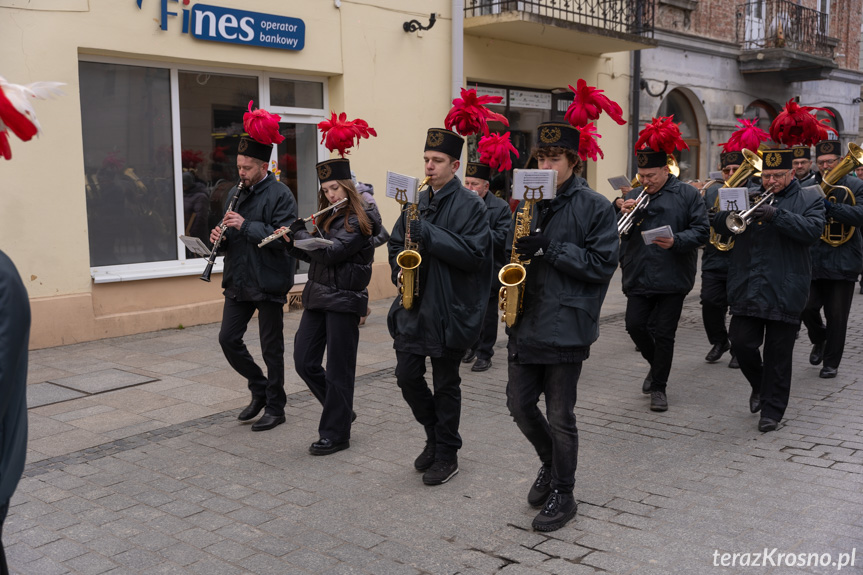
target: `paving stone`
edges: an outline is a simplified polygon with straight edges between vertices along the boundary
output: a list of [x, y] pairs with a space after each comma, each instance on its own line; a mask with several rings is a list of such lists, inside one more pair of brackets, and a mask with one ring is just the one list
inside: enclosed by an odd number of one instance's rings
[[36, 383], [27, 385], [27, 404], [29, 408], [33, 408], [67, 401], [81, 397], [86, 397], [85, 393], [50, 383]]
[[50, 383], [89, 394], [99, 393], [154, 381], [158, 380], [152, 377], [144, 376], [119, 369], [112, 368], [80, 375], [62, 378], [52, 379]]

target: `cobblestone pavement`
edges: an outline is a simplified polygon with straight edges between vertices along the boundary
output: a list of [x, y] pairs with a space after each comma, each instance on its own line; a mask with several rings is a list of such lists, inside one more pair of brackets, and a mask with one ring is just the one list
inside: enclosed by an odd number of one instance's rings
[[[351, 449], [326, 457], [309, 457], [307, 447], [315, 438], [320, 408], [288, 366], [288, 423], [266, 433], [253, 433], [235, 417], [248, 398], [242, 381], [229, 370], [218, 348], [215, 324], [32, 352], [30, 385], [45, 405], [32, 409], [29, 461], [2, 534], [13, 573], [47, 575], [56, 573], [323, 574], [589, 574], [836, 573], [838, 565], [788, 567], [782, 554], [832, 554], [829, 561], [856, 561], [840, 573], [863, 573], [863, 296], [855, 295], [845, 356], [837, 379], [821, 380], [809, 362], [805, 328], [795, 348], [792, 399], [781, 429], [762, 435], [747, 407], [749, 388], [739, 371], [727, 368], [727, 358], [710, 366], [702, 360], [708, 349], [696, 296], [689, 296], [682, 316], [668, 392], [670, 411], [653, 414], [639, 388], [647, 368], [624, 331], [624, 299], [614, 286], [603, 311], [602, 334], [582, 372], [577, 409], [581, 446], [575, 495], [579, 502], [578, 517], [560, 531], [542, 535], [529, 528], [535, 513], [525, 498], [539, 462], [505, 410], [505, 358], [501, 339], [490, 371], [479, 374], [462, 368], [463, 394], [461, 472], [444, 486], [425, 487], [411, 463], [423, 446], [424, 434], [400, 396], [393, 377], [394, 355], [384, 321], [389, 301], [378, 302], [362, 333]], [[109, 391], [64, 378], [88, 375], [121, 388]], [[62, 399], [60, 379], [78, 386], [76, 399]], [[286, 333], [291, 339], [300, 314], [286, 314]], [[735, 558], [736, 567], [722, 567], [724, 553], [753, 553]], [[108, 369], [136, 375], [143, 383], [114, 377]]]

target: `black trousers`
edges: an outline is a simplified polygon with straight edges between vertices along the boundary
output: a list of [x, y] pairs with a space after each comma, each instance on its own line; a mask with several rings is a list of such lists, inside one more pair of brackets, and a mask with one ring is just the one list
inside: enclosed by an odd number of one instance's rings
[[[830, 280], [820, 279], [811, 281], [808, 301], [801, 317], [808, 331], [810, 341], [814, 344], [825, 343], [823, 365], [827, 367], [838, 368], [842, 358], [845, 342], [849, 315], [855, 288], [855, 282], [844, 280]], [[821, 311], [823, 306], [826, 326], [822, 320]]]
[[711, 345], [722, 344], [728, 340], [728, 333], [725, 322], [728, 308], [727, 293], [727, 275], [709, 272], [702, 272], [700, 297], [701, 301], [703, 325], [709, 341]]
[[[574, 411], [577, 395], [577, 385], [582, 367], [582, 363], [544, 365], [536, 364], [519, 364], [511, 360], [508, 366], [507, 403], [510, 413], [521, 431], [534, 447], [543, 465], [551, 469], [551, 488], [566, 493], [573, 493], [578, 456], [578, 433]], [[544, 416], [537, 405], [541, 394], [545, 395], [546, 416]]]
[[[247, 379], [252, 396], [266, 401], [266, 413], [278, 416], [284, 415], [286, 396], [284, 389], [284, 338], [283, 329], [284, 315], [282, 303], [262, 301], [239, 301], [226, 297], [223, 312], [219, 341], [228, 362], [240, 375]], [[243, 340], [248, 324], [256, 310], [258, 311], [259, 332], [263, 359], [267, 369], [266, 377], [249, 352]]]
[[[737, 358], [742, 372], [752, 387], [753, 392], [760, 393], [762, 403], [761, 416], [780, 421], [783, 416], [789, 402], [792, 372], [792, 355], [798, 329], [798, 325], [748, 316], [733, 316], [730, 325], [730, 331], [732, 350]], [[759, 349], [763, 342], [764, 349], [763, 360]]]
[[632, 340], [639, 349], [644, 359], [650, 363], [653, 380], [652, 391], [665, 391], [672, 363], [676, 330], [681, 314], [685, 294], [663, 294], [659, 295], [628, 295], [625, 321], [627, 330]]
[[431, 358], [432, 371], [433, 393], [429, 388], [424, 376], [426, 371], [425, 356], [397, 351], [396, 379], [405, 400], [411, 409], [417, 421], [425, 427], [427, 438], [436, 444], [436, 460], [453, 460], [463, 443], [458, 431], [460, 420], [461, 398], [459, 368], [462, 357], [448, 358], [450, 357]]
[[[304, 310], [294, 342], [294, 364], [297, 372], [323, 407], [318, 429], [320, 437], [336, 442], [349, 441], [350, 435], [359, 331], [358, 325], [359, 317], [355, 314]], [[326, 370], [322, 365], [325, 348], [327, 352]]]
[[498, 310], [498, 295], [494, 294], [488, 301], [482, 324], [481, 331], [478, 340], [472, 347], [476, 352], [477, 358], [490, 360], [494, 353], [493, 348], [496, 342], [499, 324], [500, 322]]
[[9, 575], [9, 572], [6, 560], [4, 548], [2, 542], [2, 528], [8, 512], [9, 500], [0, 505], [0, 575]]

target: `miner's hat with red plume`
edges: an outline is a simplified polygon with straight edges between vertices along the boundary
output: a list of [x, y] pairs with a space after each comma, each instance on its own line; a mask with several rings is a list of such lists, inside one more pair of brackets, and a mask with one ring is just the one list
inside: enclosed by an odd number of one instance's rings
[[284, 138], [279, 132], [279, 116], [262, 109], [252, 110], [253, 101], [249, 101], [248, 110], [243, 117], [244, 128], [246, 133], [241, 139], [238, 148], [238, 154], [258, 159], [268, 163], [272, 153], [273, 145], [283, 142]]
[[491, 167], [487, 164], [476, 162], [468, 162], [465, 169], [465, 176], [468, 177], [475, 178], [487, 181], [491, 179]]
[[759, 127], [757, 118], [749, 119], [741, 119], [737, 119], [738, 128], [733, 132], [728, 141], [718, 144], [723, 147], [723, 151], [720, 155], [720, 163], [722, 168], [732, 165], [741, 165], [744, 161], [744, 156], [742, 152], [745, 148], [753, 152], [757, 151], [762, 143], [770, 138], [769, 134]]
[[346, 113], [337, 114], [332, 111], [330, 120], [325, 120], [319, 123], [318, 127], [322, 134], [321, 142], [332, 152], [338, 152], [341, 158], [327, 160], [316, 165], [317, 174], [321, 183], [334, 180], [351, 180], [351, 171], [349, 161], [344, 156], [349, 154], [348, 149], [359, 144], [360, 139], [377, 136], [376, 131], [363, 119], [348, 120]]
[[673, 155], [675, 151], [688, 149], [688, 145], [684, 142], [678, 125], [673, 122], [673, 116], [652, 118], [652, 119], [639, 133], [639, 138], [635, 145], [637, 164], [638, 168], [654, 168], [666, 166], [669, 155]]
[[794, 159], [806, 159], [811, 160], [811, 147], [807, 145], [805, 146], [796, 146], [792, 148], [794, 155]]
[[840, 143], [838, 140], [825, 140], [817, 143], [815, 146], [815, 153], [816, 159], [822, 156], [829, 155], [836, 155], [837, 157], [842, 155], [842, 151]]

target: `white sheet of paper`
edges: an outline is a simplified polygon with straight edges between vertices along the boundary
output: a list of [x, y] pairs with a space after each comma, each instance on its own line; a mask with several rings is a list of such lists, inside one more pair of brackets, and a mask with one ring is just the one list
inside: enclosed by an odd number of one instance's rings
[[314, 238], [303, 239], [294, 241], [294, 246], [305, 251], [313, 251], [327, 247], [334, 243], [330, 240], [323, 238], [314, 237]]
[[673, 238], [673, 233], [671, 227], [667, 225], [656, 228], [642, 231], [641, 233], [645, 244], [649, 245], [653, 244], [655, 239], [663, 237], [666, 238]]
[[513, 179], [512, 197], [518, 200], [533, 200], [538, 201], [544, 199], [550, 199], [554, 197], [556, 193], [557, 183], [557, 172], [553, 170], [525, 169], [515, 169]]
[[207, 257], [211, 254], [211, 250], [202, 242], [201, 238], [183, 235], [178, 236], [186, 247], [194, 254]]
[[747, 188], [721, 188], [719, 191], [719, 211], [739, 211], [749, 209], [749, 197]]
[[417, 178], [388, 171], [386, 181], [386, 197], [392, 198], [402, 203], [418, 203], [418, 193], [417, 195], [419, 181]]
[[608, 179], [609, 184], [611, 185], [614, 190], [620, 190], [624, 187], [630, 187], [631, 180], [624, 175], [613, 177]]
[[712, 171], [708, 173], [708, 178], [713, 180], [717, 180], [719, 181], [723, 180], [723, 173], [720, 171]]

